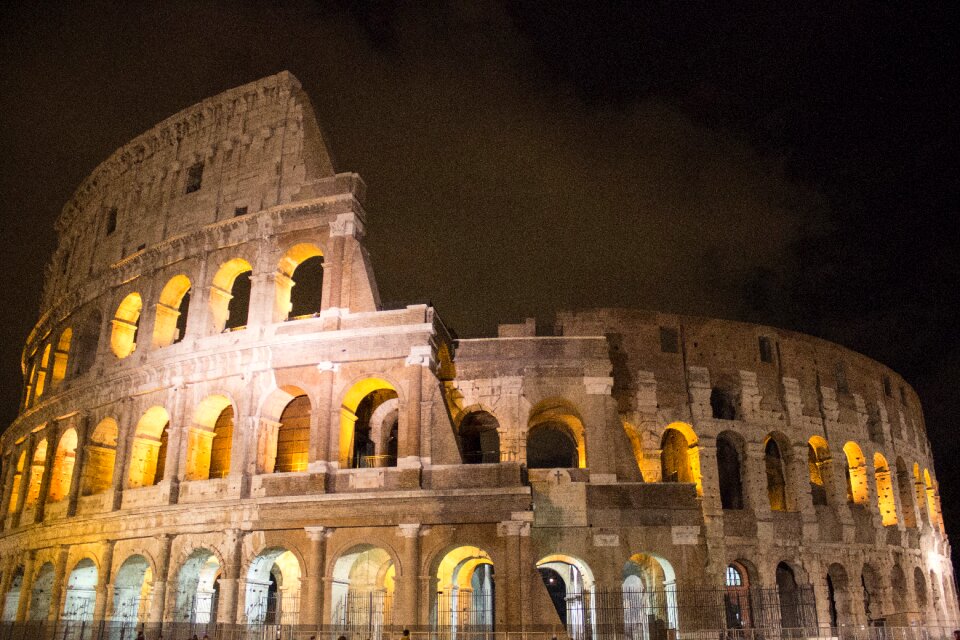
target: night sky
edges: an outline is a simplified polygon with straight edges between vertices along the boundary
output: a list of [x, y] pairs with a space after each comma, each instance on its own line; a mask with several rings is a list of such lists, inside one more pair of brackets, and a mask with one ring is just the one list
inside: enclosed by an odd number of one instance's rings
[[42, 274], [56, 243], [52, 223], [79, 183], [111, 152], [169, 115], [224, 90], [287, 69], [298, 77], [312, 100], [338, 170], [359, 172], [369, 185], [368, 243], [384, 301], [431, 301], [460, 336], [492, 334], [498, 322], [534, 316], [547, 328], [556, 309], [626, 306], [762, 322], [819, 335], [876, 358], [903, 374], [921, 395], [941, 485], [948, 531], [960, 536], [960, 439], [953, 434], [960, 417], [960, 315], [958, 102], [960, 12], [952, 8], [874, 3], [760, 3], [750, 10], [702, 2], [596, 3], [304, 2], [287, 3], [137, 3], [122, 11], [112, 3], [89, 2], [7, 9], [0, 19], [0, 234], [7, 294], [0, 310], [0, 425], [15, 417], [20, 393], [19, 351], [36, 317]]

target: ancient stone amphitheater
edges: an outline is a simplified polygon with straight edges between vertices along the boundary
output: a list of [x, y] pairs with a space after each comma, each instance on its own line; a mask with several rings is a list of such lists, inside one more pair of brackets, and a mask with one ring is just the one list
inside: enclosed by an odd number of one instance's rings
[[456, 339], [430, 304], [384, 307], [363, 242], [368, 225], [360, 176], [334, 172], [308, 99], [294, 76], [282, 73], [218, 95], [176, 114], [126, 145], [95, 169], [62, 210], [38, 321], [23, 350], [24, 389], [20, 414], [2, 436], [2, 530], [0, 538], [1, 637], [62, 637], [188, 636], [382, 638], [410, 629], [414, 637], [619, 638], [841, 636], [943, 631], [957, 622], [957, 597], [919, 398], [899, 375], [879, 363], [823, 340], [765, 326], [631, 310], [563, 312], [549, 331], [537, 331], [533, 321], [500, 325], [497, 337]]

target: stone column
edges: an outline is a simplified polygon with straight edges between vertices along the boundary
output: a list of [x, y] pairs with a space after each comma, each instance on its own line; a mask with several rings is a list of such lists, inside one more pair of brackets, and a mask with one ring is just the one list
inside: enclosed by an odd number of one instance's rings
[[66, 575], [67, 565], [69, 550], [69, 546], [61, 546], [58, 551], [54, 567], [54, 579], [51, 590], [51, 594], [47, 618], [50, 622], [57, 620], [64, 607]]
[[394, 603], [394, 623], [406, 627], [418, 625], [420, 575], [421, 535], [426, 532], [420, 523], [399, 524], [397, 534], [403, 539], [400, 546], [401, 560], [403, 570], [402, 575], [397, 576]]
[[305, 528], [310, 544], [306, 575], [302, 581], [303, 593], [301, 601], [300, 624], [312, 626], [322, 624], [327, 620], [323, 618], [324, 584], [323, 578], [326, 564], [326, 540], [332, 532], [332, 528], [320, 526], [311, 526]]
[[112, 482], [113, 500], [112, 510], [116, 511], [121, 508], [123, 491], [126, 485], [126, 480], [128, 473], [127, 464], [130, 454], [135, 424], [131, 424], [133, 411], [133, 398], [124, 398], [117, 418], [118, 424], [118, 434]]
[[321, 317], [324, 318], [323, 329], [334, 330], [339, 329], [339, 322], [343, 273], [344, 246], [345, 242], [344, 229], [336, 221], [330, 225], [329, 251], [324, 260], [323, 297], [321, 308]]
[[97, 577], [96, 593], [93, 620], [105, 620], [112, 612], [113, 606], [112, 569], [115, 540], [105, 540], [102, 545], [100, 570]]
[[222, 576], [218, 581], [219, 587], [219, 600], [216, 615], [216, 622], [223, 624], [235, 624], [238, 619], [238, 610], [242, 603], [238, 603], [239, 596], [240, 576], [242, 557], [242, 546], [245, 532], [234, 529], [226, 532], [225, 548], [229, 550], [230, 554], [225, 560], [228, 564], [222, 568]]
[[176, 502], [176, 488], [183, 476], [182, 467], [182, 461], [186, 459], [186, 449], [188, 441], [186, 434], [191, 419], [185, 416], [187, 398], [189, 391], [186, 385], [181, 384], [171, 388], [168, 394], [168, 404], [171, 408], [169, 416], [170, 422], [168, 428], [168, 443], [167, 447], [163, 481], [172, 484], [171, 490], [172, 502]]
[[81, 489], [81, 481], [83, 470], [87, 462], [87, 443], [89, 438], [91, 426], [91, 419], [88, 412], [84, 412], [77, 417], [77, 428], [78, 442], [74, 458], [74, 465], [68, 497], [67, 517], [75, 516]]
[[24, 561], [24, 570], [17, 610], [15, 618], [16, 622], [25, 622], [29, 611], [29, 605], [32, 595], [32, 590], [34, 578], [35, 558], [36, 551], [29, 550]]
[[167, 602], [167, 594], [171, 571], [170, 564], [171, 547], [173, 538], [168, 534], [158, 535], [159, 549], [156, 561], [157, 571], [153, 581], [151, 600], [151, 608], [147, 622], [156, 623], [164, 621], [166, 612], [175, 605], [175, 593], [171, 602]]
[[37, 442], [37, 438], [36, 434], [32, 434], [28, 439], [26, 449], [26, 453], [23, 471], [21, 473], [21, 480], [16, 503], [16, 508], [13, 514], [11, 514], [11, 528], [17, 528], [20, 523], [20, 519], [24, 506], [29, 488], [31, 478], [33, 471], [33, 459]]
[[498, 628], [511, 628], [521, 625], [523, 604], [522, 598], [523, 594], [520, 584], [523, 576], [521, 565], [522, 560], [521, 547], [521, 537], [530, 535], [530, 523], [511, 520], [498, 523], [498, 537], [505, 538], [503, 542], [505, 552], [503, 557], [507, 565], [494, 572], [495, 596], [495, 615]]
[[317, 366], [320, 372], [317, 409], [312, 413], [316, 418], [316, 424], [311, 424], [308, 470], [315, 473], [327, 472], [329, 460], [331, 433], [334, 432], [332, 418], [332, 397], [335, 374], [339, 368], [337, 364], [330, 362], [321, 362]]
[[271, 323], [274, 319], [274, 289], [276, 285], [276, 272], [272, 267], [269, 271], [255, 272], [251, 275], [251, 290], [248, 310], [247, 325], [248, 330], [252, 328], [259, 328]]
[[590, 481], [603, 484], [616, 483], [616, 462], [619, 454], [615, 450], [615, 445], [621, 438], [614, 434], [604, 434], [603, 431], [608, 428], [617, 428], [622, 430], [619, 418], [612, 406], [608, 406], [607, 401], [612, 399], [610, 395], [614, 378], [604, 376], [600, 377], [584, 377], [583, 382], [586, 395], [583, 408], [585, 421], [584, 432], [585, 463], [590, 470]]
[[417, 469], [421, 468], [420, 444], [422, 387], [424, 380], [424, 369], [430, 367], [432, 356], [432, 348], [428, 345], [419, 345], [411, 348], [410, 354], [406, 360], [405, 376], [406, 380], [406, 404], [402, 409], [399, 419], [399, 434], [397, 467], [402, 468], [410, 468]]
[[44, 461], [43, 474], [41, 480], [40, 490], [35, 507], [34, 518], [34, 523], [39, 523], [43, 521], [44, 511], [54, 469], [53, 469], [61, 431], [57, 422], [53, 422], [49, 428], [46, 456]]
[[13, 479], [16, 473], [16, 465], [17, 461], [16, 450], [15, 446], [11, 453], [5, 457], [3, 466], [2, 489], [2, 499], [0, 499], [0, 532], [5, 528], [12, 491]]

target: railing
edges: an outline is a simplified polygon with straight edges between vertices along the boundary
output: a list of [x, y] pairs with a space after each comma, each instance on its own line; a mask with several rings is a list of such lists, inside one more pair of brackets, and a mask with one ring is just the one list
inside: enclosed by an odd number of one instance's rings
[[375, 455], [363, 456], [358, 459], [359, 464], [357, 468], [377, 468], [396, 467], [396, 457], [392, 455], [385, 455]]

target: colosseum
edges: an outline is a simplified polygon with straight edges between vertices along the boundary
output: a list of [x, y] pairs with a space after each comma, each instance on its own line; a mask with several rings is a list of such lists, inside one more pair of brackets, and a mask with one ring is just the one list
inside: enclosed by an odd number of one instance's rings
[[497, 336], [458, 338], [431, 304], [383, 305], [363, 242], [368, 228], [364, 182], [355, 173], [335, 173], [307, 95], [292, 74], [281, 73], [212, 97], [163, 121], [118, 150], [82, 183], [57, 220], [58, 245], [47, 271], [39, 318], [23, 349], [24, 390], [19, 415], [3, 434], [0, 554], [1, 637], [128, 638], [313, 638], [569, 638], [576, 639], [941, 637], [958, 622], [957, 593], [919, 397], [896, 371], [822, 339], [766, 326], [634, 310], [606, 309], [558, 313], [554, 327], [540, 331], [533, 320], [499, 326]]

